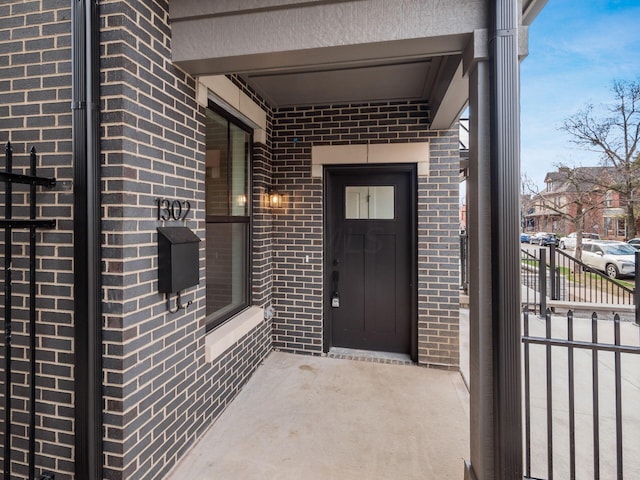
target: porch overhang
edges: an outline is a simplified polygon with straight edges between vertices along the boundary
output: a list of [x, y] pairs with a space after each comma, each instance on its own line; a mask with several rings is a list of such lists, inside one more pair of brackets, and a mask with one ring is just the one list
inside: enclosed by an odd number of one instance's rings
[[[487, 28], [486, 3], [479, 0], [453, 0], [446, 2], [407, 0], [390, 2], [383, 0], [297, 0], [227, 1], [175, 0], [170, 3], [172, 34], [172, 56], [175, 63], [194, 76], [237, 73], [274, 107], [380, 101], [418, 100], [430, 103], [431, 129], [447, 129], [455, 123], [468, 103], [468, 78], [463, 68], [462, 55], [476, 32]], [[538, 0], [523, 0], [520, 57], [526, 56], [526, 28], [546, 2]]]
[[363, 0], [303, 1], [265, 0], [261, 2], [208, 2], [185, 0], [170, 3], [172, 30], [172, 53], [174, 62], [194, 76], [237, 73], [274, 107], [404, 100], [428, 101], [431, 108], [431, 128], [448, 128], [458, 119], [468, 100], [468, 82], [462, 70], [462, 53], [476, 29], [486, 26], [485, 3], [477, 0], [453, 0], [449, 2]]
[[[522, 477], [520, 409], [520, 332], [513, 319], [519, 317], [518, 247], [514, 240], [519, 229], [519, 61], [526, 53], [527, 26], [547, 0], [453, 0], [446, 2], [431, 0], [305, 1], [301, 0], [221, 1], [172, 0], [173, 61], [193, 75], [238, 74], [274, 107], [357, 101], [385, 101], [403, 98], [429, 102], [431, 128], [446, 128], [455, 123], [471, 96], [471, 121], [468, 164], [473, 192], [470, 196], [469, 227], [472, 291], [470, 303], [472, 317], [471, 350], [472, 373], [471, 454], [467, 475], [481, 479]], [[351, 75], [374, 72], [364, 83]], [[402, 69], [414, 69], [410, 78], [397, 72]], [[354, 86], [361, 96], [354, 97]]]

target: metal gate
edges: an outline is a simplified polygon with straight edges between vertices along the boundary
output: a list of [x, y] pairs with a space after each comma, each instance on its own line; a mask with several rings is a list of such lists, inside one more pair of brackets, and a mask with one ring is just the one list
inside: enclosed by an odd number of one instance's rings
[[595, 480], [640, 478], [640, 460], [637, 453], [640, 418], [637, 414], [637, 406], [640, 401], [640, 390], [637, 385], [637, 376], [640, 371], [640, 345], [637, 328], [632, 322], [622, 322], [617, 314], [610, 320], [599, 319], [595, 312], [590, 318], [576, 318], [570, 310], [566, 316], [555, 315], [548, 309], [543, 320], [525, 311], [523, 315], [523, 356], [524, 362], [525, 478], [574, 480], [591, 478]]
[[[0, 226], [4, 231], [4, 303], [3, 394], [3, 464], [4, 479], [9, 480], [18, 474], [12, 469], [18, 469], [24, 475], [25, 463], [28, 464], [28, 478], [32, 480], [36, 478], [35, 465], [36, 443], [36, 337], [37, 333], [36, 316], [36, 248], [37, 232], [38, 228], [53, 229], [56, 224], [55, 220], [45, 220], [37, 219], [37, 206], [36, 199], [37, 187], [52, 188], [56, 182], [55, 178], [37, 177], [36, 172], [37, 157], [35, 148], [31, 148], [29, 174], [14, 173], [11, 143], [7, 143], [5, 151], [5, 160], [4, 171], [0, 171], [0, 179], [5, 185], [4, 206], [4, 219], [0, 220]], [[28, 248], [28, 311], [28, 332], [29, 342], [26, 348], [28, 360], [28, 402], [23, 401], [24, 396], [15, 399], [16, 388], [13, 384], [14, 365], [12, 339], [13, 318], [12, 290], [14, 253], [14, 230], [29, 231]], [[23, 219], [14, 218], [14, 194], [26, 194], [29, 216]], [[28, 438], [27, 458], [22, 454], [21, 458], [15, 460], [14, 437], [18, 436], [15, 430], [19, 430], [19, 444]], [[25, 430], [14, 428], [18, 418], [21, 422], [26, 413], [28, 417], [28, 426]], [[53, 475], [42, 471], [37, 478], [53, 480]], [[27, 192], [14, 191], [14, 186], [23, 185], [29, 186]], [[22, 202], [15, 206], [21, 209], [24, 207]], [[23, 367], [19, 373], [25, 374]]]

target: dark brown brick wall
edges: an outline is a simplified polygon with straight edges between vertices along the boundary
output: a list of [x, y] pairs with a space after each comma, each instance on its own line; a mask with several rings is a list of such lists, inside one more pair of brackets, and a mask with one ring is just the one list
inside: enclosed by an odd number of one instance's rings
[[[57, 178], [58, 184], [53, 190], [37, 188], [38, 218], [57, 219], [56, 230], [40, 230], [37, 234], [37, 361], [37, 428], [36, 463], [38, 467], [58, 471], [57, 480], [71, 479], [74, 421], [73, 400], [73, 318], [72, 229], [71, 110], [71, 51], [70, 2], [54, 0], [22, 1], [4, 0], [0, 5], [0, 155], [4, 169], [4, 147], [7, 140], [12, 142], [14, 154], [14, 172], [27, 173], [29, 150], [34, 146], [38, 153], [38, 175]], [[27, 445], [29, 365], [28, 290], [28, 232], [15, 230], [13, 234], [12, 314], [13, 332], [13, 361], [12, 470], [16, 479], [27, 478]], [[14, 218], [29, 218], [26, 207], [28, 186], [14, 185]], [[4, 429], [4, 357], [0, 360], [0, 445], [5, 446]], [[4, 289], [0, 287], [0, 330], [4, 331]], [[0, 254], [4, 260], [5, 232], [0, 230]], [[4, 333], [0, 354], [4, 353]], [[4, 193], [4, 184], [0, 184], [0, 191]], [[4, 194], [0, 203], [5, 206]], [[0, 281], [4, 287], [4, 275]]]
[[458, 209], [459, 187], [459, 146], [458, 131], [457, 127], [451, 130], [431, 132], [430, 143], [430, 172], [428, 176], [418, 177], [418, 360], [420, 364], [443, 367], [453, 369], [459, 369], [459, 230]]
[[420, 363], [458, 368], [458, 287], [457, 283], [458, 179], [459, 158], [457, 129], [441, 132], [428, 130], [429, 109], [427, 104], [419, 102], [387, 102], [385, 103], [282, 108], [274, 111], [273, 138], [273, 161], [275, 183], [285, 196], [285, 207], [275, 213], [274, 228], [273, 294], [276, 311], [274, 322], [274, 348], [298, 353], [321, 354], [323, 323], [323, 189], [322, 178], [311, 177], [311, 147], [315, 145], [339, 145], [377, 143], [400, 143], [430, 141], [430, 175], [418, 178], [418, 233], [419, 259], [418, 346]]
[[[133, 480], [162, 478], [234, 397], [271, 348], [270, 323], [264, 322], [211, 364], [205, 361], [205, 222], [205, 149], [204, 108], [196, 103], [196, 80], [171, 64], [167, 2], [127, 2], [113, 0], [100, 3], [105, 27], [101, 35], [103, 50], [103, 178], [105, 218], [105, 378], [106, 476], [111, 479]], [[192, 208], [187, 224], [203, 241], [200, 246], [200, 285], [185, 291], [182, 302], [193, 301], [192, 307], [169, 315], [165, 298], [157, 292], [156, 228], [161, 224], [155, 219], [154, 206], [158, 197], [191, 201]], [[258, 145], [256, 168], [265, 179], [270, 175], [269, 158]], [[260, 225], [263, 220], [258, 185], [254, 189], [255, 222]], [[253, 261], [263, 271], [266, 253], [262, 252]], [[255, 241], [265, 243], [264, 227], [260, 227]], [[268, 283], [263, 274], [258, 274], [253, 282]], [[269, 295], [265, 294], [254, 302], [268, 302]]]
[[272, 291], [273, 279], [272, 272], [273, 250], [273, 217], [272, 210], [267, 205], [266, 195], [272, 184], [273, 171], [271, 150], [265, 145], [255, 144], [253, 158], [253, 211], [252, 282], [252, 298], [254, 304], [264, 306], [272, 305]]
[[[165, 298], [157, 293], [156, 198], [163, 197], [189, 200], [193, 207], [188, 224], [204, 241], [204, 110], [195, 102], [195, 80], [171, 65], [167, 2], [101, 1], [101, 104], [103, 201], [104, 421], [105, 479], [160, 479], [232, 400], [271, 348], [271, 324], [265, 321], [212, 363], [204, 361], [205, 266], [203, 241], [201, 245], [201, 285], [186, 292], [184, 301], [193, 300], [193, 307], [174, 315], [168, 314]], [[0, 142], [13, 141], [16, 170], [25, 170], [28, 148], [38, 148], [40, 174], [58, 178], [57, 186], [52, 192], [38, 191], [41, 217], [58, 219], [56, 230], [38, 233], [38, 394], [37, 467], [54, 472], [58, 480], [73, 479], [74, 462], [73, 355], [73, 259], [72, 215], [70, 2], [66, 0], [12, 1], [0, 3]], [[17, 360], [14, 396], [14, 478], [25, 478], [25, 398], [27, 345], [26, 252], [20, 245], [14, 253], [14, 356]], [[270, 220], [260, 195], [271, 182], [271, 153], [265, 146], [256, 145], [254, 204], [256, 233], [254, 263], [259, 273], [254, 276], [255, 304], [266, 305], [270, 300]], [[24, 244], [27, 240], [25, 233], [15, 232], [15, 242]], [[16, 195], [15, 202], [24, 202], [24, 195]], [[26, 213], [24, 208], [15, 210], [15, 215]]]
[[[431, 141], [431, 173], [419, 179], [419, 346], [421, 363], [452, 365], [457, 364], [457, 170], [457, 132], [428, 132], [428, 105], [409, 102], [271, 109], [235, 75], [229, 78], [268, 112], [267, 143], [253, 145], [253, 305], [273, 305], [277, 313], [273, 323], [264, 322], [211, 364], [204, 360], [205, 323], [204, 109], [195, 102], [196, 80], [171, 64], [167, 1], [102, 0], [101, 7], [101, 125], [103, 228], [104, 425], [105, 479], [161, 479], [230, 402], [273, 346], [296, 353], [321, 354], [322, 346], [323, 180], [311, 177], [311, 145]], [[39, 191], [40, 216], [58, 220], [56, 230], [38, 233], [38, 349], [38, 467], [55, 472], [57, 480], [73, 480], [73, 259], [72, 216], [70, 3], [66, 0], [36, 0], [28, 2], [9, 0], [0, 4], [0, 141], [13, 141], [17, 168], [24, 170], [28, 148], [38, 148], [40, 173], [59, 179], [54, 191]], [[200, 285], [185, 292], [183, 301], [194, 301], [188, 310], [169, 315], [165, 298], [157, 292], [156, 198], [189, 200], [193, 206], [187, 223], [203, 241], [200, 247]], [[15, 357], [22, 360], [16, 376], [15, 408], [24, 406], [26, 375], [26, 267], [24, 247], [15, 251]], [[266, 206], [265, 195], [269, 186], [276, 186], [286, 195], [284, 208], [275, 212]], [[16, 469], [24, 473], [24, 440], [17, 435], [14, 446]], [[24, 414], [17, 411], [14, 424], [19, 435], [25, 429]], [[16, 231], [15, 242], [25, 244], [27, 235]]]

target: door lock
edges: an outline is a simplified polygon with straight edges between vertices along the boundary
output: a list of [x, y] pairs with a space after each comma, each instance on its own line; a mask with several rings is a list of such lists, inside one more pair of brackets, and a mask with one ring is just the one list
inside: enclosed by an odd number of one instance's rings
[[332, 309], [333, 308], [339, 308], [340, 304], [340, 300], [338, 292], [335, 292], [332, 297], [331, 302]]

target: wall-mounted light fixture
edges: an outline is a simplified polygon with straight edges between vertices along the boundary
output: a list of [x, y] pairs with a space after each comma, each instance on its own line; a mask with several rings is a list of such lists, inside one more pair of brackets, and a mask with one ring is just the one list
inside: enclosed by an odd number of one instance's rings
[[267, 191], [267, 196], [268, 206], [272, 208], [280, 208], [282, 205], [282, 194], [274, 188], [269, 188]]

